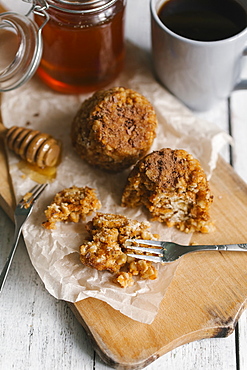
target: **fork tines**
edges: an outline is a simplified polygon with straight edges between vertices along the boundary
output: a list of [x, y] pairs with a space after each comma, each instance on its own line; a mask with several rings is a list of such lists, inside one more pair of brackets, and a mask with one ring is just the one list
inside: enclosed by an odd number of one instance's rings
[[125, 241], [132, 244], [134, 243], [148, 245], [156, 246], [161, 247], [163, 247], [164, 242], [155, 240], [133, 239], [129, 239]]
[[39, 196], [43, 191], [47, 185], [47, 183], [43, 183], [45, 184], [38, 184], [31, 189], [30, 191], [25, 194], [19, 204], [24, 207], [27, 208], [36, 201]]
[[[142, 252], [145, 252], [158, 255], [158, 256], [147, 255], [141, 254], [127, 253], [128, 256], [140, 259], [142, 259], [154, 262], [162, 262], [163, 251], [163, 247], [162, 242], [153, 240], [132, 239], [128, 239], [125, 246], [127, 249], [131, 249]], [[143, 247], [142, 247], [134, 245], [133, 244], [133, 243], [137, 244], [141, 244], [160, 247], [159, 248]]]

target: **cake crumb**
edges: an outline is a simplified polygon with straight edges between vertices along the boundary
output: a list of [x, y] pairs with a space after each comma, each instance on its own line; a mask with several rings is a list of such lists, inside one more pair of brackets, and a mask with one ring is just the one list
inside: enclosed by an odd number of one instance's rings
[[150, 223], [146, 221], [142, 221], [132, 220], [123, 215], [119, 215], [108, 213], [98, 213], [91, 221], [87, 223], [86, 227], [89, 234], [89, 240], [85, 240], [80, 247], [80, 259], [83, 264], [101, 271], [106, 270], [110, 272], [114, 275], [113, 282], [125, 288], [134, 284], [133, 276], [143, 279], [149, 279], [153, 280], [157, 278], [158, 274], [157, 270], [150, 261], [142, 260], [127, 256], [127, 252], [133, 252], [126, 244], [126, 239], [136, 239], [157, 240], [157, 235], [153, 234], [149, 231]]
[[73, 222], [77, 223], [81, 220], [83, 220], [94, 211], [101, 209], [101, 203], [97, 198], [95, 190], [89, 187], [83, 187], [71, 186], [70, 188], [66, 188], [62, 190], [55, 195], [54, 199], [44, 212], [47, 219], [46, 221], [42, 223], [43, 227], [47, 229], [56, 229], [56, 222]]

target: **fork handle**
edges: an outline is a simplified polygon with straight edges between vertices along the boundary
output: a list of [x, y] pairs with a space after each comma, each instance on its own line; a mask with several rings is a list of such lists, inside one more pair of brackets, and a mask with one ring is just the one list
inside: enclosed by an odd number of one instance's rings
[[[223, 251], [221, 250], [228, 251], [246, 251], [247, 253], [247, 244], [231, 244], [227, 245], [201, 245], [188, 247], [189, 248], [188, 251], [188, 253], [190, 248], [190, 251], [194, 251], [199, 250], [197, 251], [210, 250], [216, 250]], [[185, 248], [187, 249], [187, 247]]]
[[0, 277], [0, 294], [1, 292], [7, 277], [9, 270], [11, 264], [17, 247], [19, 240], [22, 228], [20, 226], [15, 232], [14, 236], [14, 240], [13, 245], [2, 271]]

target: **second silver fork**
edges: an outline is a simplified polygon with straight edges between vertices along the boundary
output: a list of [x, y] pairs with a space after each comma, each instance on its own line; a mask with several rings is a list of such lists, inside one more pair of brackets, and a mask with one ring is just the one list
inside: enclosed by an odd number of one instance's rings
[[48, 184], [40, 184], [42, 185], [37, 185], [28, 192], [21, 200], [17, 205], [15, 209], [14, 216], [15, 225], [14, 240], [13, 245], [6, 262], [0, 276], [0, 292], [1, 292], [7, 277], [8, 272], [14, 256], [19, 240], [22, 228], [26, 220], [27, 220], [31, 213], [35, 202]]
[[[151, 254], [151, 255], [137, 254], [133, 253], [127, 253], [128, 256], [134, 257], [138, 259], [142, 259], [154, 262], [158, 262], [165, 263], [172, 262], [176, 260], [180, 257], [186, 254], [198, 251], [235, 251], [247, 252], [247, 244], [213, 245], [199, 245], [187, 246], [181, 245], [171, 242], [149, 240], [135, 239], [126, 239], [125, 249], [132, 249], [137, 251], [143, 253], [143, 252]], [[139, 244], [145, 245], [149, 245], [152, 247], [142, 247], [138, 246]], [[157, 248], [151, 248], [155, 246]]]

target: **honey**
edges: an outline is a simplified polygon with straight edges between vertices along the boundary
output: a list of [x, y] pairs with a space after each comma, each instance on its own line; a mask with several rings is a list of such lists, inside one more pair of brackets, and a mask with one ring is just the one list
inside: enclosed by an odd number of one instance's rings
[[17, 165], [19, 170], [24, 174], [22, 178], [28, 177], [34, 181], [41, 184], [48, 182], [53, 182], [56, 177], [57, 170], [57, 166], [56, 166], [41, 168], [34, 164], [28, 163], [27, 161], [21, 160]]
[[[96, 2], [92, 1], [77, 2], [75, 7], [74, 2], [65, 1], [51, 0], [46, 2], [49, 6], [47, 12], [49, 16], [49, 20], [42, 31], [43, 47], [42, 59], [37, 72], [41, 79], [54, 90], [65, 93], [82, 93], [96, 90], [105, 86], [115, 79], [121, 70], [123, 65], [124, 55], [124, 24], [125, 0], [105, 1], [105, 6], [98, 9], [94, 7], [92, 9], [88, 6]], [[35, 21], [40, 27], [43, 22], [43, 17], [39, 15], [35, 14]], [[85, 3], [88, 4], [86, 10], [85, 9]]]

